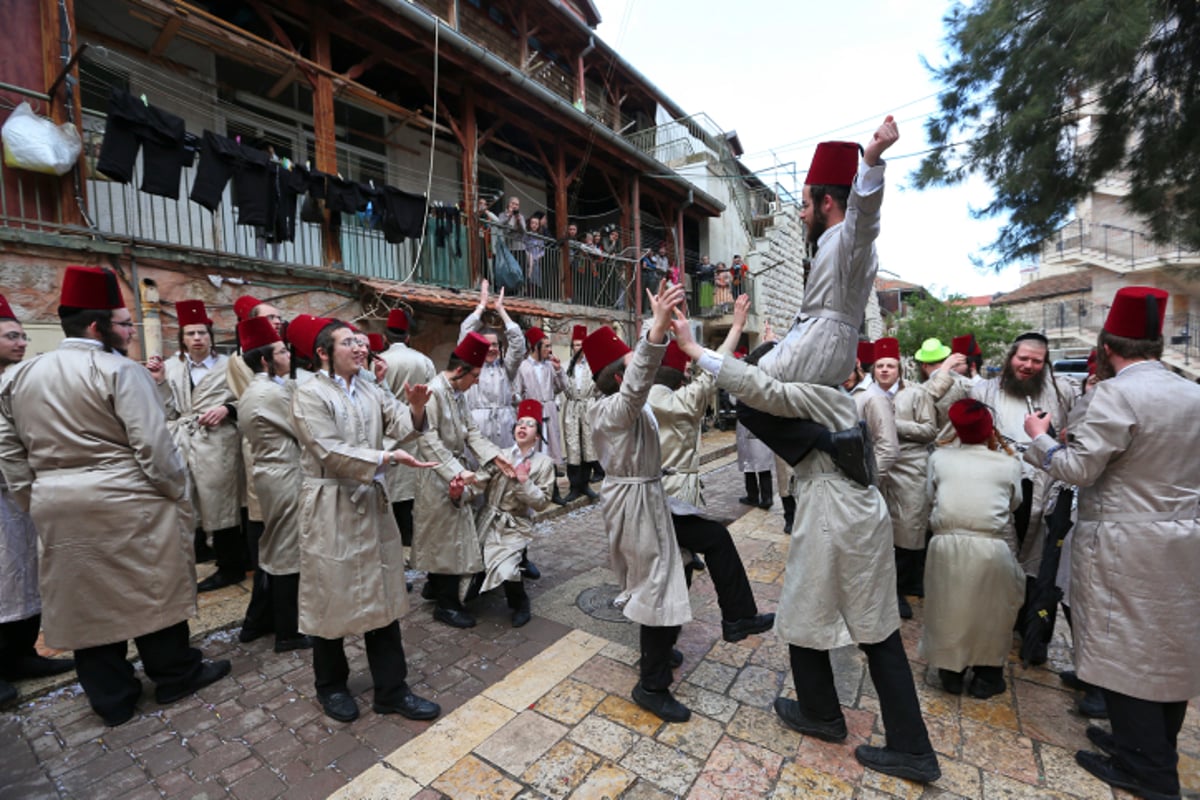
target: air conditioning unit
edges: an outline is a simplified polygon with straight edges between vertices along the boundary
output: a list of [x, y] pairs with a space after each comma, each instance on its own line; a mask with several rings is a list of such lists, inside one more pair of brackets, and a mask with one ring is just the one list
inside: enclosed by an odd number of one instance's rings
[[775, 214], [779, 213], [780, 209], [780, 203], [777, 201], [769, 201], [768, 207], [770, 214]]

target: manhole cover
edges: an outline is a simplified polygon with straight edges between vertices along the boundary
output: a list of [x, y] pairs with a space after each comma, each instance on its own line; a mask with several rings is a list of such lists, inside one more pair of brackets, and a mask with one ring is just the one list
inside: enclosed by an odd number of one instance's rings
[[620, 610], [613, 605], [613, 601], [620, 592], [619, 587], [611, 584], [603, 584], [601, 585], [583, 590], [577, 597], [576, 606], [591, 617], [609, 622], [619, 622], [628, 623], [629, 621]]

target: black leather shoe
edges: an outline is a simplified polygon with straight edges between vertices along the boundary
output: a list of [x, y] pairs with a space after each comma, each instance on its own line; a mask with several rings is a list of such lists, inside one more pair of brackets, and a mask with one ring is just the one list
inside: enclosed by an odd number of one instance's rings
[[338, 721], [345, 722], [351, 722], [357, 719], [360, 714], [356, 703], [349, 693], [340, 691], [324, 695], [318, 695], [319, 700], [326, 715]]
[[1107, 755], [1111, 756], [1115, 755], [1116, 749], [1116, 742], [1113, 734], [1097, 726], [1088, 726], [1085, 732], [1089, 741]]
[[911, 606], [907, 600], [903, 595], [898, 595], [898, 605], [899, 615], [901, 619], [911, 619], [913, 616], [913, 611]]
[[1078, 678], [1076, 671], [1072, 670], [1065, 670], [1059, 673], [1060, 680], [1064, 686], [1074, 690], [1085, 690], [1090, 685]]
[[632, 691], [632, 697], [637, 705], [667, 722], [678, 723], [687, 722], [691, 716], [690, 710], [675, 699], [669, 690], [651, 691], [644, 689], [639, 681]]
[[684, 655], [679, 649], [672, 648], [669, 664], [672, 669], [676, 669], [682, 665], [684, 661]]
[[826, 741], [837, 743], [846, 740], [848, 732], [844, 718], [828, 721], [811, 720], [803, 714], [797, 701], [781, 697], [777, 697], [774, 703], [775, 712], [786, 726], [804, 735], [811, 736]]
[[1108, 719], [1108, 715], [1106, 703], [1103, 693], [1098, 687], [1090, 686], [1084, 693], [1077, 706], [1079, 713], [1083, 716], [1094, 719]]
[[434, 590], [432, 584], [427, 580], [423, 586], [420, 595], [423, 600], [430, 601], [435, 600]]
[[775, 613], [765, 613], [730, 622], [722, 620], [722, 629], [723, 639], [728, 642], [735, 642], [743, 640], [749, 635], [762, 633], [769, 630], [774, 626]]
[[16, 688], [6, 681], [0, 680], [0, 710], [14, 704], [18, 697], [18, 692]]
[[34, 654], [19, 657], [5, 669], [0, 677], [7, 681], [41, 678], [62, 674], [75, 669], [75, 663], [73, 659], [53, 659]]
[[250, 643], [272, 632], [269, 630], [261, 630], [250, 628], [244, 626], [239, 630], [238, 639], [240, 643]]
[[970, 696], [979, 699], [986, 699], [1004, 693], [1007, 689], [1005, 680], [1001, 677], [995, 681], [981, 678], [975, 674], [967, 690]]
[[117, 727], [124, 724], [132, 719], [136, 712], [136, 708], [132, 705], [130, 708], [107, 715], [101, 715], [102, 720], [107, 727]]
[[538, 580], [541, 576], [541, 572], [537, 566], [526, 558], [521, 561], [520, 569], [523, 577], [532, 580]]
[[399, 704], [383, 704], [377, 702], [373, 704], [373, 710], [379, 714], [388, 714], [397, 713], [409, 719], [416, 720], [430, 720], [435, 718], [441, 713], [440, 705], [409, 692]]
[[1144, 787], [1138, 779], [1118, 765], [1112, 757], [1088, 751], [1078, 751], [1075, 755], [1076, 763], [1095, 777], [1111, 786], [1127, 790], [1145, 800], [1179, 800], [1180, 795], [1157, 792]]
[[466, 612], [461, 610], [438, 607], [433, 611], [433, 618], [438, 621], [456, 628], [469, 628], [473, 627], [477, 624], [475, 618]]
[[583, 496], [583, 495], [576, 487], [572, 487], [571, 491], [565, 496], [562, 499], [563, 504], [569, 504]]
[[231, 670], [231, 662], [227, 660], [222, 660], [203, 662], [200, 670], [192, 682], [183, 688], [165, 692], [160, 688], [156, 689], [156, 701], [161, 705], [166, 705], [176, 702], [213, 683], [228, 675]]
[[597, 500], [599, 497], [598, 493], [591, 489], [588, 484], [584, 483], [582, 486], [583, 494], [586, 497], [591, 500]]
[[463, 596], [462, 602], [466, 604], [471, 602], [479, 597], [486, 575], [484, 572], [477, 572], [472, 575]]
[[744, 505], [755, 506], [759, 506], [759, 500], [757, 497], [743, 496], [744, 497], [739, 497], [737, 502]]
[[517, 628], [522, 627], [531, 621], [531, 610], [530, 603], [527, 598], [520, 606], [512, 611], [511, 619], [512, 627]]
[[238, 584], [245, 578], [244, 574], [235, 575], [223, 573], [219, 570], [210, 576], [197, 584], [197, 591], [201, 593], [218, 590], [227, 586]]
[[274, 652], [278, 653], [282, 653], [296, 650], [309, 649], [313, 648], [313, 641], [307, 634], [294, 637], [290, 637], [281, 639], [277, 638], [274, 644]]
[[878, 747], [867, 745], [859, 745], [855, 750], [855, 757], [863, 766], [879, 772], [903, 779], [921, 783], [930, 783], [940, 778], [941, 773], [936, 754], [932, 752], [920, 755], [903, 753], [884, 747]]
[[964, 689], [964, 679], [963, 672], [958, 672], [939, 668], [938, 671], [943, 690], [954, 695], [961, 695]]

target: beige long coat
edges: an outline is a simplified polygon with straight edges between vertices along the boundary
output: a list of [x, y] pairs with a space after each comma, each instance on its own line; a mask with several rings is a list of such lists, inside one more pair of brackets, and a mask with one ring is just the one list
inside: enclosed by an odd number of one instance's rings
[[1080, 679], [1136, 698], [1159, 702], [1185, 701], [1200, 694], [1200, 510], [1200, 386], [1170, 373], [1159, 361], [1134, 363], [1088, 392], [1093, 395], [1082, 422], [1074, 426], [1070, 446], [1060, 449], [1049, 436], [1037, 436], [1024, 456], [1029, 463], [1046, 468], [1053, 477], [1080, 487], [1078, 516], [1071, 553], [1071, 600], [1075, 660]]
[[[465, 393], [467, 405], [480, 432], [497, 447], [504, 449], [514, 445], [512, 430], [516, 420], [516, 401], [513, 389], [513, 383], [527, 352], [526, 341], [518, 325], [514, 322], [505, 326], [504, 336], [507, 346], [503, 357], [483, 366], [478, 382]], [[470, 331], [479, 332], [482, 328], [482, 320], [478, 313], [474, 312], [460, 324], [459, 343]]]
[[295, 390], [292, 402], [293, 423], [302, 451], [303, 486], [300, 499], [300, 552], [299, 631], [331, 639], [382, 628], [402, 616], [408, 607], [402, 542], [383, 483], [378, 479], [384, 433], [401, 442], [415, 436], [409, 409], [373, 384], [354, 379], [354, 399], [326, 374], [320, 374]]
[[[1047, 472], [1023, 464], [1022, 478], [1032, 481], [1032, 504], [1027, 533], [1017, 552], [1017, 557], [1027, 576], [1037, 577], [1045, 544], [1045, 515], [1054, 508], [1058, 490], [1053, 479]], [[970, 397], [980, 400], [994, 410], [996, 429], [1015, 448], [1017, 459], [1029, 444], [1029, 439], [1023, 428], [1026, 406], [1024, 398], [1008, 395], [1000, 389], [998, 377], [977, 383], [971, 388]], [[1065, 430], [1068, 415], [1077, 397], [1075, 388], [1066, 378], [1057, 378], [1054, 384], [1048, 384], [1038, 397], [1031, 398], [1034, 404], [1048, 413], [1056, 432]], [[1015, 533], [1010, 530], [1009, 537], [1015, 548], [1017, 544]]]
[[22, 620], [40, 613], [42, 607], [38, 586], [37, 534], [30, 515], [19, 507], [0, 473], [0, 623]]
[[[253, 458], [249, 444], [243, 434], [241, 443], [242, 451], [242, 462], [245, 476], [242, 484], [244, 504], [247, 509], [248, 518], [252, 521], [263, 521], [262, 511], [253, 478]], [[243, 393], [255, 376], [240, 354], [230, 358], [226, 372], [226, 379], [230, 390], [240, 402]]]
[[574, 465], [589, 463], [597, 460], [592, 437], [592, 426], [590, 408], [594, 393], [594, 383], [586, 358], [580, 355], [572, 372], [566, 376], [566, 385], [564, 389], [563, 424], [565, 455], [567, 463]]
[[881, 486], [892, 520], [894, 542], [897, 547], [913, 550], [924, 550], [929, 518], [929, 499], [926, 488], [929, 447], [937, 435], [936, 410], [931, 396], [918, 386], [906, 386], [897, 393], [893, 401], [895, 428], [899, 446], [897, 457], [888, 470]]
[[956, 435], [953, 426], [949, 419], [949, 408], [956, 402], [969, 396], [972, 385], [971, 381], [965, 377], [945, 368], [939, 368], [933, 372], [920, 387], [929, 394], [934, 402], [938, 430], [937, 441], [952, 439]]
[[480, 591], [489, 591], [505, 581], [521, 579], [520, 565], [523, 551], [531, 540], [534, 527], [534, 515], [550, 507], [555, 475], [554, 463], [544, 454], [533, 450], [526, 458], [516, 445], [504, 454], [514, 467], [527, 460], [530, 465], [530, 474], [524, 482], [509, 478], [492, 465], [485, 466], [478, 475], [478, 482], [471, 493], [483, 492], [484, 502], [475, 519], [483, 555], [485, 578]]
[[700, 475], [700, 422], [715, 393], [715, 379], [708, 372], [701, 372], [688, 384], [674, 391], [663, 385], [652, 385], [648, 397], [649, 404], [658, 425], [663, 470], [667, 471], [662, 480], [664, 490], [668, 496], [699, 507], [704, 505]]
[[622, 590], [617, 599], [627, 619], [650, 626], [678, 626], [692, 620], [681, 556], [661, 477], [661, 452], [656, 422], [646, 400], [667, 345], [654, 345], [644, 338], [639, 341], [618, 393], [596, 399], [593, 405], [593, 435], [598, 455], [606, 474], [600, 494], [601, 509], [609, 541], [610, 565]]
[[300, 572], [299, 527], [300, 500], [303, 481], [300, 444], [296, 437], [292, 414], [292, 397], [296, 388], [294, 382], [289, 380], [281, 384], [265, 373], [258, 373], [245, 389], [239, 401], [239, 426], [251, 453], [252, 479], [260, 499], [264, 528], [259, 544], [259, 566], [270, 575], [294, 574]]
[[12, 367], [0, 395], [0, 465], [17, 504], [29, 510], [38, 531], [45, 642], [52, 648], [74, 649], [124, 641], [174, 625], [196, 613], [196, 577], [193, 559], [193, 522], [186, 466], [168, 431], [154, 381], [140, 364], [80, 340], [68, 339], [54, 351]]
[[[406, 402], [404, 387], [406, 382], [411, 386], [429, 383], [437, 373], [433, 363], [426, 355], [401, 343], [394, 343], [379, 356], [388, 365], [384, 381], [385, 385], [399, 401]], [[387, 485], [390, 500], [394, 503], [415, 498], [418, 470], [404, 465], [398, 465], [389, 469]], [[414, 441], [401, 446], [405, 451], [414, 455], [418, 452]], [[385, 437], [384, 448], [394, 450], [399, 446], [394, 440]]]
[[538, 361], [531, 356], [525, 359], [520, 366], [514, 386], [514, 393], [519, 400], [533, 399], [541, 403], [543, 409], [542, 432], [545, 442], [540, 447], [540, 451], [548, 455], [555, 464], [564, 464], [564, 450], [559, 409], [557, 398], [565, 389], [567, 380], [564, 370], [549, 360]]
[[1013, 512], [1021, 503], [1020, 464], [1004, 453], [991, 451], [984, 444], [940, 448], [929, 457], [927, 489], [932, 504], [931, 523], [934, 533], [928, 549], [925, 577], [925, 625], [919, 651], [931, 666], [959, 672], [969, 666], [1002, 666], [1011, 648], [1013, 625], [1024, 598], [1025, 577], [1005, 538]]
[[238, 526], [240, 522], [241, 484], [244, 478], [241, 456], [241, 442], [236, 423], [230, 417], [213, 429], [198, 425], [197, 419], [207, 411], [224, 404], [236, 404], [236, 399], [227, 381], [228, 356], [218, 355], [214, 365], [193, 389], [186, 361], [175, 358], [166, 359], [166, 381], [159, 388], [164, 401], [168, 426], [188, 466], [192, 479], [194, 501], [200, 526], [207, 532]]
[[[882, 496], [876, 487], [863, 487], [838, 471], [829, 455], [814, 448], [794, 469], [797, 508], [775, 628], [782, 640], [798, 646], [827, 650], [853, 643], [868, 644], [883, 641], [900, 627], [895, 592], [896, 578], [890, 519]], [[752, 407], [778, 416], [810, 419], [836, 431], [851, 428], [858, 419], [853, 399], [839, 388], [775, 381], [758, 369], [726, 355], [716, 383]]]
[[417, 442], [419, 456], [423, 461], [437, 462], [438, 466], [418, 473], [417, 493], [414, 505], [414, 530], [411, 558], [412, 568], [440, 574], [465, 575], [481, 571], [484, 565], [472, 507], [468, 503], [452, 501], [449, 496], [449, 481], [467, 469], [464, 461], [468, 452], [481, 466], [490, 463], [501, 451], [479, 431], [467, 406], [464, 394], [453, 390], [442, 372], [429, 383], [431, 396], [425, 408], [426, 427]]
[[859, 419], [865, 421], [873, 442], [876, 465], [876, 477], [882, 486], [889, 471], [899, 456], [899, 442], [895, 424], [895, 416], [891, 397], [873, 382], [863, 391], [853, 395], [853, 399]]

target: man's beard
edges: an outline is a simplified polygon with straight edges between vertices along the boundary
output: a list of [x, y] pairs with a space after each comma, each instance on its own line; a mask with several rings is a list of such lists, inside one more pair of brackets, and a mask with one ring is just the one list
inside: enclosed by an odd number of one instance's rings
[[1006, 363], [1003, 369], [1001, 379], [1001, 387], [1004, 392], [1015, 397], [1025, 397], [1036, 398], [1040, 396], [1046, 383], [1047, 373], [1045, 367], [1035, 375], [1027, 379], [1021, 379], [1012, 367], [1011, 361]]
[[104, 350], [111, 353], [115, 352], [123, 356], [128, 356], [128, 351], [121, 341], [121, 337], [113, 329], [110, 322], [109, 325], [102, 327], [100, 330]]
[[812, 223], [808, 227], [806, 235], [808, 243], [812, 245], [815, 250], [817, 246], [820, 238], [828, 228], [827, 220], [820, 208], [814, 207], [812, 215]]
[[1105, 380], [1115, 376], [1115, 369], [1103, 346], [1099, 346], [1096, 351], [1096, 376], [1098, 380]]

